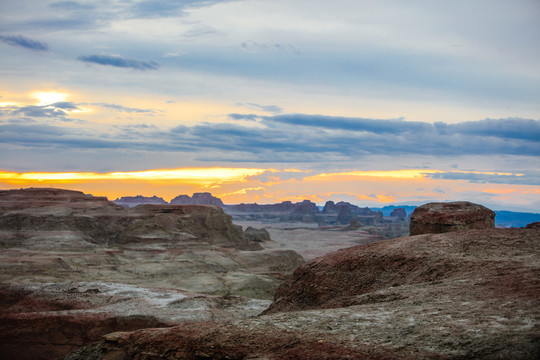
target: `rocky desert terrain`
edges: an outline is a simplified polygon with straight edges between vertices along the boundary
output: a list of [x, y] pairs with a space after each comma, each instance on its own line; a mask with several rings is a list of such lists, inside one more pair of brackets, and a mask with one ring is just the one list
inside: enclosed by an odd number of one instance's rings
[[439, 233], [433, 226], [441, 205], [429, 204], [430, 217], [422, 217], [419, 235], [384, 240], [366, 227], [322, 230], [302, 223], [274, 226], [261, 231], [258, 222], [235, 224], [219, 207], [190, 205], [144, 205], [126, 209], [98, 197], [56, 189], [27, 189], [0, 192], [0, 282], [0, 354], [9, 359], [434, 359], [537, 359], [540, 355], [540, 331], [537, 323], [540, 312], [540, 228], [536, 225], [518, 229], [495, 229], [489, 220], [481, 230], [468, 204], [459, 204], [461, 230]]

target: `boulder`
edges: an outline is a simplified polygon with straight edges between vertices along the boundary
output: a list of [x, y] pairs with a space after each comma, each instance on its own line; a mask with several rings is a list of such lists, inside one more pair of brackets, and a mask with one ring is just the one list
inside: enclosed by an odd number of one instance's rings
[[416, 208], [411, 216], [410, 227], [410, 235], [416, 235], [428, 233], [442, 233], [456, 231], [475, 229], [493, 229], [495, 226], [495, 213], [491, 210], [481, 205], [463, 201], [458, 202], [440, 203], [435, 202], [426, 204]]
[[262, 242], [266, 242], [271, 241], [270, 235], [266, 229], [257, 229], [250, 226], [244, 231], [244, 236], [250, 241], [259, 243]]

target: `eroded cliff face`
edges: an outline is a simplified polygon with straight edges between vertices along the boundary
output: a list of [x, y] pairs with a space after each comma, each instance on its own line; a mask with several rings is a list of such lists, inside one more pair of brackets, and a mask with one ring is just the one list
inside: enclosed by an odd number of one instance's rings
[[100, 198], [74, 191], [55, 189], [23, 189], [0, 192], [0, 339], [0, 353], [12, 359], [54, 359], [81, 346], [97, 341], [105, 334], [116, 331], [126, 331], [147, 327], [170, 326], [187, 321], [205, 321], [225, 318], [234, 319], [255, 315], [267, 307], [280, 281], [303, 262], [302, 257], [292, 250], [266, 250], [251, 237], [245, 237], [242, 228], [233, 224], [230, 217], [217, 207], [188, 205], [143, 205], [127, 209]]
[[224, 247], [230, 247], [242, 250], [261, 250], [260, 245], [245, 238], [242, 229], [234, 225], [230, 216], [224, 213], [222, 209], [214, 206], [184, 205], [140, 205], [130, 209], [126, 209], [110, 202], [105, 198], [98, 198], [75, 191], [56, 189], [22, 189], [20, 190], [0, 191], [0, 240], [9, 247], [33, 238], [37, 234], [42, 237], [44, 232], [68, 232], [73, 236], [77, 236], [89, 243], [100, 245], [115, 246], [119, 244], [165, 242], [171, 244], [185, 242], [203, 242]]

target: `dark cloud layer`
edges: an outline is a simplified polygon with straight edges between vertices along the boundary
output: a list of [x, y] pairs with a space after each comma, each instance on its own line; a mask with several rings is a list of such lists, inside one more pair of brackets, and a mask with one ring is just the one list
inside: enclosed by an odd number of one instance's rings
[[91, 105], [96, 105], [116, 110], [124, 112], [133, 113], [146, 113], [153, 114], [157, 112], [156, 110], [150, 109], [142, 109], [138, 108], [126, 107], [121, 105], [104, 103], [96, 103]]
[[146, 18], [175, 16], [183, 14], [184, 10], [188, 8], [193, 8], [209, 6], [214, 4], [235, 1], [233, 0], [184, 0], [180, 1], [176, 0], [145, 0], [134, 3], [130, 10], [134, 16]]
[[[365, 156], [381, 155], [396, 156], [406, 155], [423, 156], [468, 156], [473, 155], [496, 156], [514, 155], [536, 157], [540, 154], [540, 137], [534, 136], [540, 130], [540, 121], [527, 119], [491, 119], [453, 124], [411, 122], [399, 119], [384, 120], [297, 114], [266, 117], [232, 114], [231, 118], [243, 118], [255, 121], [252, 127], [231, 123], [203, 123], [192, 126], [179, 126], [165, 130], [146, 124], [124, 127], [115, 127], [113, 131], [98, 133], [40, 123], [10, 123], [0, 124], [0, 143], [29, 147], [83, 148], [137, 150], [156, 152], [188, 152], [196, 155], [198, 159], [216, 159], [210, 154], [218, 154], [221, 160], [235, 161], [284, 162], [327, 162], [358, 159]], [[493, 175], [452, 172], [428, 175], [434, 178], [461, 179], [476, 182], [505, 182], [528, 184], [538, 182], [538, 177], [522, 177], [514, 175]], [[27, 107], [19, 109], [18, 114], [38, 119], [51, 117], [71, 109], [77, 105], [62, 102], [48, 107]], [[514, 125], [510, 128], [505, 126], [509, 122]]]
[[540, 171], [532, 172], [528, 170], [527, 174], [515, 174], [495, 173], [491, 174], [468, 172], [447, 172], [432, 174], [425, 174], [425, 176], [434, 179], [457, 180], [466, 180], [473, 183], [485, 183], [508, 184], [531, 185], [540, 185]]
[[86, 56], [81, 56], [77, 59], [84, 62], [92, 63], [109, 66], [124, 68], [131, 68], [139, 70], [157, 70], [160, 65], [152, 61], [148, 62], [138, 61], [139, 60], [126, 59], [119, 56], [107, 55], [88, 55]]
[[262, 111], [274, 114], [278, 114], [283, 112], [282, 108], [276, 105], [264, 105], [253, 103], [237, 103], [236, 105], [241, 107], [245, 107], [250, 109]]
[[0, 41], [9, 45], [14, 46], [21, 47], [32, 50], [37, 51], [48, 51], [48, 46], [46, 43], [38, 41], [25, 37], [21, 35], [7, 35], [9, 36], [0, 35]]
[[56, 10], [71, 11], [86, 11], [91, 10], [96, 8], [92, 5], [87, 3], [85, 4], [73, 1], [58, 1], [60, 2], [55, 2], [47, 6]]

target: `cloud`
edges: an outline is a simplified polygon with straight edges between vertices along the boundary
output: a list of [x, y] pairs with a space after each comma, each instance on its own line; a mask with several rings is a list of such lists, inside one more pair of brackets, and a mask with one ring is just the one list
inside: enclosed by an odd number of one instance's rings
[[50, 106], [61, 109], [70, 110], [75, 110], [79, 109], [74, 103], [70, 102], [57, 102], [50, 105], [48, 106]]
[[472, 183], [481, 183], [504, 184], [536, 185], [540, 185], [540, 171], [527, 171], [527, 174], [496, 173], [486, 173], [464, 172], [450, 172], [444, 172], [432, 174], [425, 174], [425, 176], [434, 179], [457, 180], [466, 180]]
[[213, 27], [206, 25], [197, 25], [184, 33], [183, 36], [185, 37], [192, 38], [206, 36], [212, 36], [220, 33]]
[[[344, 161], [358, 160], [364, 157], [383, 156], [397, 157], [408, 156], [424, 156], [450, 159], [465, 156], [500, 156], [511, 155], [536, 158], [540, 152], [540, 138], [531, 140], [525, 125], [532, 123], [527, 119], [514, 119], [517, 128], [523, 128], [524, 133], [514, 132], [511, 137], [505, 137], [503, 132], [485, 135], [474, 130], [479, 125], [474, 122], [468, 123], [460, 128], [460, 132], [449, 134], [428, 123], [419, 123], [393, 119], [387, 120], [327, 117], [327, 124], [323, 125], [325, 116], [319, 115], [311, 121], [297, 115], [264, 117], [264, 121], [253, 126], [230, 123], [203, 123], [191, 126], [182, 125], [169, 129], [161, 129], [143, 123], [130, 126], [118, 126], [111, 132], [68, 132], [62, 127], [58, 127], [58, 136], [54, 135], [54, 127], [48, 128], [51, 135], [45, 139], [37, 135], [41, 129], [42, 124], [18, 124], [19, 132], [16, 143], [31, 148], [37, 144], [44, 147], [48, 141], [53, 146], [62, 146], [80, 149], [104, 148], [148, 151], [154, 153], [184, 153], [203, 161], [308, 163], [333, 164]], [[484, 182], [497, 183], [538, 184], [540, 175], [529, 171], [522, 176], [503, 173], [481, 174], [452, 171], [445, 173], [425, 175], [436, 179], [457, 179], [480, 183]], [[61, 108], [27, 107], [20, 110], [27, 116], [52, 116], [66, 110]], [[14, 128], [4, 128], [0, 141], [7, 145], [15, 140], [4, 131]], [[284, 122], [272, 120], [276, 117]], [[70, 104], [62, 104], [67, 109]]]
[[274, 114], [278, 114], [283, 112], [282, 108], [276, 105], [262, 105], [254, 103], [237, 103], [236, 105], [241, 107], [245, 107], [254, 110], [258, 110], [271, 113]]
[[82, 4], [78, 2], [72, 1], [58, 1], [60, 2], [55, 2], [48, 5], [51, 8], [56, 10], [75, 11], [85, 11], [95, 9], [95, 6], [92, 5], [87, 3], [86, 4]]
[[120, 105], [115, 104], [99, 103], [94, 103], [91, 105], [96, 105], [124, 112], [133, 113], [146, 113], [153, 114], [157, 113], [157, 111], [152, 109], [143, 109], [137, 108], [127, 107]]
[[33, 117], [61, 117], [67, 115], [62, 109], [53, 107], [45, 106], [24, 106], [14, 111], [14, 114], [22, 114], [26, 116]]
[[371, 132], [381, 134], [389, 133], [390, 134], [398, 134], [410, 132], [421, 132], [430, 131], [432, 127], [429, 123], [405, 121], [403, 118], [395, 119], [376, 119], [348, 117], [340, 117], [320, 115], [298, 114], [287, 114], [270, 117], [264, 117], [263, 120], [273, 122], [291, 125], [297, 125], [309, 127], [322, 128], [330, 130], [341, 130]]
[[219, 3], [231, 2], [236, 0], [184, 0], [180, 1], [174, 0], [144, 0], [136, 3], [130, 9], [133, 15], [137, 17], [146, 18], [165, 17], [176, 16], [185, 14], [183, 10], [190, 8], [197, 8], [209, 6]]
[[17, 46], [36, 51], [48, 51], [48, 46], [46, 43], [37, 41], [20, 35], [7, 35], [9, 36], [0, 35], [0, 41], [12, 46]]
[[234, 120], [241, 121], [239, 120], [250, 121], [257, 121], [259, 118], [260, 117], [254, 114], [242, 114], [232, 113], [228, 115], [228, 117], [229, 119]]
[[88, 55], [78, 57], [79, 60], [84, 62], [93, 63], [109, 66], [124, 68], [131, 68], [139, 70], [157, 70], [160, 65], [152, 61], [148, 62], [137, 61], [137, 60], [126, 59], [119, 56], [109, 55]]
[[536, 140], [540, 139], [540, 120], [513, 118], [506, 119], [487, 119], [479, 121], [472, 121], [455, 124], [445, 125], [447, 124], [436, 123], [436, 126], [441, 133], [450, 134], [468, 134], [473, 135], [495, 137], [515, 139], [519, 139]]
[[77, 105], [71, 102], [57, 102], [52, 104], [46, 105], [38, 105], [18, 106], [14, 106], [2, 107], [3, 115], [17, 116], [22, 115], [30, 117], [45, 117], [49, 118], [56, 117], [65, 117], [69, 111], [78, 110]]
[[79, 124], [88, 123], [85, 120], [69, 117], [71, 111], [80, 110], [76, 103], [63, 101], [47, 105], [10, 106], [4, 107], [0, 107], [0, 116], [10, 117], [6, 122], [13, 124], [36, 123], [32, 118], [58, 121], [67, 122], [73, 122]]
[[245, 51], [252, 53], [255, 53], [269, 51], [275, 51], [286, 52], [296, 54], [300, 54], [296, 47], [290, 44], [285, 44], [275, 43], [271, 44], [265, 43], [261, 43], [253, 41], [250, 41], [241, 43], [241, 48]]

